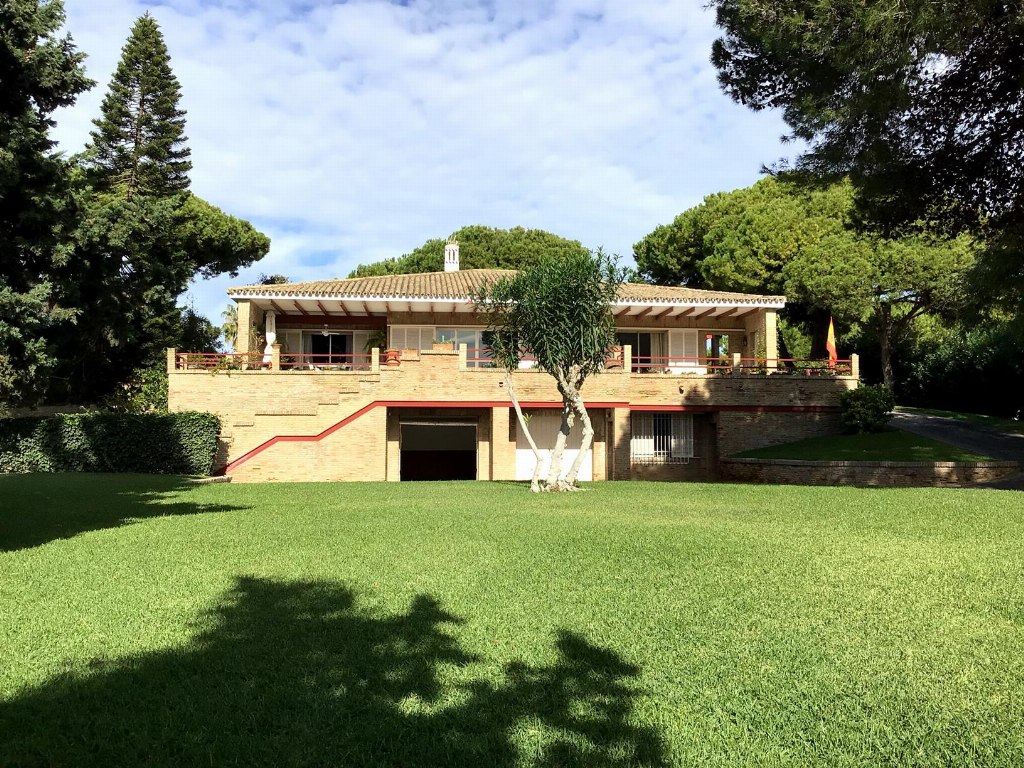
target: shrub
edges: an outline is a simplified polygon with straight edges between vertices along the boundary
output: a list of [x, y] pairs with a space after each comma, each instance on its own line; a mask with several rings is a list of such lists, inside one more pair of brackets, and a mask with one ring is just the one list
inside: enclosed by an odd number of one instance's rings
[[863, 386], [843, 393], [840, 399], [842, 424], [847, 432], [856, 434], [880, 432], [885, 429], [895, 404], [893, 393], [889, 388], [883, 385]]
[[165, 360], [160, 364], [138, 369], [106, 399], [105, 404], [110, 410], [127, 413], [167, 412], [168, 402], [168, 379]]
[[53, 416], [45, 418], [0, 419], [0, 472], [58, 472], [62, 471], [125, 472], [204, 475], [211, 473], [220, 428], [219, 419], [211, 414], [194, 412], [133, 414], [108, 413], [104, 412]]

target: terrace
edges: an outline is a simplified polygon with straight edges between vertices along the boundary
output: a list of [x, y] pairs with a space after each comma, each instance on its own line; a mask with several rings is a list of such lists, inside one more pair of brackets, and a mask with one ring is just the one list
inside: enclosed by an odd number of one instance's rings
[[[438, 355], [448, 358], [452, 372], [470, 372], [495, 371], [496, 364], [486, 347], [472, 347], [468, 344], [440, 345], [435, 350], [389, 349], [385, 353], [376, 348], [367, 353], [284, 353], [276, 343], [269, 352], [223, 353], [199, 353], [168, 350], [168, 373], [230, 372], [255, 374], [272, 372], [298, 374], [321, 373], [365, 374], [391, 370], [415, 371], [425, 355]], [[634, 378], [671, 375], [693, 377], [745, 376], [859, 378], [859, 359], [857, 355], [833, 361], [801, 358], [744, 357], [740, 352], [731, 355], [684, 357], [634, 355], [630, 344], [616, 349], [607, 360], [602, 374], [620, 375], [628, 372]], [[517, 373], [535, 373], [542, 372], [534, 358], [524, 357]]]

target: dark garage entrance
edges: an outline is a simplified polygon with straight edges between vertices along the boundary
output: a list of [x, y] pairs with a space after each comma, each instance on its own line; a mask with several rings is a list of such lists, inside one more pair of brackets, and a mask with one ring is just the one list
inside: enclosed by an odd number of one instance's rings
[[400, 464], [400, 476], [402, 481], [443, 480], [474, 480], [477, 476], [477, 426], [475, 422], [457, 421], [416, 421], [401, 421]]

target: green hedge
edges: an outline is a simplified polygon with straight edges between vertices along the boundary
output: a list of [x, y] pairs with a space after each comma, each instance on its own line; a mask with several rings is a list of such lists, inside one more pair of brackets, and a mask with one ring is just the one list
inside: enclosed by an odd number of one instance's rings
[[198, 475], [208, 475], [212, 469], [220, 426], [219, 419], [212, 414], [195, 412], [141, 414], [91, 413], [48, 417], [0, 419], [0, 473], [85, 471], [92, 472], [129, 472]]

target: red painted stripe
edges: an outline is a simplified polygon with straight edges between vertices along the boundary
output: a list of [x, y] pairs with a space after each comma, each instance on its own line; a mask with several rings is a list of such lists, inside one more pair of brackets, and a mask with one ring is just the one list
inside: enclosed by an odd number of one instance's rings
[[645, 405], [628, 406], [631, 411], [663, 411], [714, 412], [780, 412], [803, 413], [828, 413], [839, 412], [839, 406], [802, 406], [796, 405], [792, 406], [784, 405], [773, 406], [755, 405]]
[[[253, 457], [280, 442], [319, 442], [372, 410], [381, 407], [409, 407], [446, 409], [512, 407], [510, 401], [396, 401], [384, 400], [372, 402], [316, 435], [282, 435], [271, 438], [228, 464], [222, 474], [227, 474]], [[585, 402], [586, 408], [627, 408], [633, 411], [686, 411], [701, 412], [724, 411], [761, 412], [838, 412], [838, 407], [816, 406], [719, 406], [697, 405], [631, 405], [626, 402]], [[522, 401], [521, 407], [529, 409], [556, 409], [562, 407], [562, 402], [538, 401]]]

